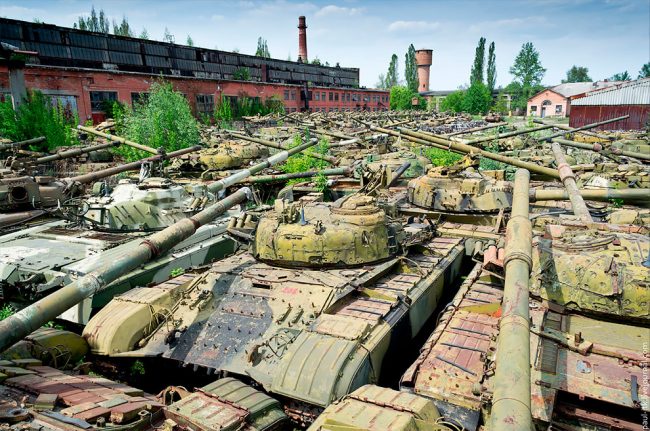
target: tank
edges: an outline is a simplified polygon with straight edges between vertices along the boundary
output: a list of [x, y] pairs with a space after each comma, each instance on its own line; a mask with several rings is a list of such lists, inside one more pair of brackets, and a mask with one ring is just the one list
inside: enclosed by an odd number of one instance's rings
[[648, 385], [646, 340], [650, 339], [649, 315], [650, 291], [647, 285], [650, 245], [647, 228], [580, 221], [576, 219], [557, 220], [552, 224], [535, 222], [531, 227], [509, 227], [504, 250], [496, 242], [483, 248], [483, 258], [470, 273], [420, 352], [420, 356], [401, 378], [401, 390], [432, 399], [445, 421], [465, 430], [492, 429], [598, 429], [639, 429], [650, 408], [650, 396], [640, 388]]
[[233, 235], [251, 240], [250, 250], [224, 259], [196, 275], [188, 274], [155, 286], [133, 290], [115, 298], [89, 322], [83, 331], [92, 352], [106, 360], [128, 358], [158, 358], [190, 366], [216, 376], [231, 376], [251, 382], [282, 403], [285, 410], [296, 423], [305, 424], [312, 422], [319, 412], [333, 401], [366, 384], [380, 382], [390, 373], [391, 361], [420, 331], [437, 306], [446, 284], [456, 278], [465, 251], [462, 238], [434, 237], [429, 226], [390, 220], [370, 195], [352, 194], [332, 203], [315, 201], [291, 202], [277, 200], [273, 212], [262, 214], [257, 222], [246, 216], [233, 221], [230, 230]]

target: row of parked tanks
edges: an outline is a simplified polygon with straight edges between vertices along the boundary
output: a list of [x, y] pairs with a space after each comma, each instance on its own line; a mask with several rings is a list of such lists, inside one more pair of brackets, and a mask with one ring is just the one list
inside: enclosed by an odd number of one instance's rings
[[[173, 155], [158, 154], [139, 164], [140, 180], [94, 183], [92, 196], [83, 196], [81, 182], [65, 178], [56, 204], [45, 205], [33, 199], [11, 208], [19, 212], [41, 211], [5, 225], [0, 258], [2, 301], [20, 311], [0, 322], [0, 421], [6, 428], [220, 430], [520, 430], [543, 429], [576, 430], [645, 429], [650, 407], [650, 244], [648, 226], [650, 145], [646, 134], [592, 132], [548, 124], [532, 127], [482, 123], [445, 115], [349, 114], [293, 114], [282, 118], [283, 125], [261, 128], [248, 125], [238, 132], [211, 130], [204, 140], [210, 147], [181, 154], [163, 170], [156, 162]], [[304, 152], [324, 167], [301, 173], [279, 173], [271, 168]], [[463, 155], [451, 166], [433, 167], [424, 149], [431, 147]], [[97, 130], [83, 129], [110, 144], [142, 146]], [[37, 177], [17, 168], [2, 179], [21, 176], [38, 184]], [[7, 181], [0, 199], [11, 200], [13, 182]], [[479, 168], [485, 160], [501, 163], [491, 170]], [[69, 330], [47, 328], [53, 320]]]

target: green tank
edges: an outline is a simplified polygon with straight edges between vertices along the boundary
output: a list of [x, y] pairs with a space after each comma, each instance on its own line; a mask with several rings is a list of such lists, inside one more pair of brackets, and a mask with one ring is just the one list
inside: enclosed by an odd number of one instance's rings
[[259, 159], [263, 159], [269, 157], [269, 151], [267, 147], [254, 143], [248, 143], [232, 140], [225, 140], [214, 146], [202, 150], [196, 153], [183, 156], [174, 160], [171, 164], [170, 171], [185, 175], [201, 176], [205, 178], [210, 179], [220, 171], [224, 171], [248, 166], [253, 162]]
[[391, 220], [371, 197], [355, 193], [333, 203], [315, 201], [289, 202], [277, 200], [273, 211], [260, 216], [256, 223], [248, 214], [232, 221], [230, 234], [251, 241], [251, 251], [238, 253], [197, 274], [187, 274], [151, 287], [132, 290], [115, 298], [89, 322], [83, 332], [93, 352], [104, 360], [131, 358], [159, 358], [203, 370], [218, 377], [227, 375], [253, 382], [282, 403], [289, 416], [299, 424], [311, 423], [323, 408], [365, 384], [381, 382], [391, 368], [391, 361], [420, 331], [439, 303], [445, 285], [456, 278], [465, 251], [462, 238], [434, 237], [429, 226]]

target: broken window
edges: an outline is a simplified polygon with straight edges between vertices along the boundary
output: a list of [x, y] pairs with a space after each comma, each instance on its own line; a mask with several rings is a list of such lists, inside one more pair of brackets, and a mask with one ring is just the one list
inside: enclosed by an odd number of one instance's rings
[[284, 100], [289, 100], [289, 90], [284, 90]]
[[117, 101], [117, 91], [90, 91], [90, 96], [91, 106], [92, 112], [104, 112], [107, 108], [107, 104], [114, 101]]
[[333, 92], [329, 92], [329, 101], [333, 101]]
[[292, 100], [296, 100], [296, 93], [295, 91], [291, 91], [290, 94], [291, 101]]
[[562, 105], [556, 105], [555, 109], [555, 113], [557, 114], [561, 114], [562, 112]]
[[314, 95], [314, 99], [315, 101], [319, 101], [320, 99], [320, 94], [319, 92], [315, 92]]
[[214, 95], [210, 94], [197, 94], [196, 97], [196, 108], [197, 114], [206, 115], [211, 117], [214, 112]]
[[334, 99], [335, 101], [339, 101], [339, 93], [335, 93], [334, 95]]
[[533, 107], [532, 105], [530, 109], [531, 111], [532, 112], [536, 112], [537, 110], [537, 106], [533, 105]]
[[346, 101], [349, 102], [350, 102], [351, 98], [351, 94], [349, 93], [347, 93], [346, 96]]
[[136, 92], [132, 92], [131, 95], [131, 99], [132, 105], [134, 105], [144, 103], [148, 100], [149, 93], [143, 92], [140, 93]]

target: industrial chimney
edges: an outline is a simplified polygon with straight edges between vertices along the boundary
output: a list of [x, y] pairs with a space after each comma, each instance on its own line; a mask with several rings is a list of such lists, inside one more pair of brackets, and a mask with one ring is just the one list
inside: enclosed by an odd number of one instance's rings
[[418, 92], [422, 92], [429, 91], [430, 67], [432, 64], [432, 50], [427, 49], [416, 50], [415, 55], [418, 73], [418, 79], [419, 83]]
[[298, 62], [308, 63], [307, 50], [307, 42], [306, 29], [307, 29], [305, 16], [299, 16], [299, 23], [298, 27], [299, 31], [299, 47]]

